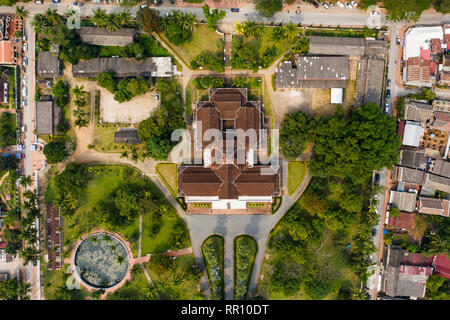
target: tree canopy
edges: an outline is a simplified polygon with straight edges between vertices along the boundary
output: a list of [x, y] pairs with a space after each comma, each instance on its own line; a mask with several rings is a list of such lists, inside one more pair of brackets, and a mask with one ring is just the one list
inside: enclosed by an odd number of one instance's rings
[[268, 18], [272, 17], [275, 13], [281, 11], [282, 9], [282, 1], [280, 0], [255, 0], [254, 3], [255, 3], [255, 7], [258, 13], [263, 16], [267, 18]]
[[210, 31], [215, 31], [217, 23], [222, 19], [225, 17], [226, 13], [224, 10], [215, 9], [211, 10], [208, 4], [204, 4], [202, 7], [203, 12]]

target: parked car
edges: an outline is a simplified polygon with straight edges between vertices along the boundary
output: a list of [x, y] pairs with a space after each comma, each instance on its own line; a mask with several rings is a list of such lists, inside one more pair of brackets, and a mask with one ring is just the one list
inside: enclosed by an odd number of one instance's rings
[[375, 199], [373, 200], [378, 200], [378, 195], [376, 193], [373, 198]]
[[376, 232], [376, 228], [373, 228], [372, 231], [372, 236], [376, 236], [377, 230]]
[[355, 1], [351, 1], [352, 6], [356, 9], [358, 6], [358, 5]]
[[60, 3], [60, 0], [52, 0], [53, 3]]
[[334, 8], [334, 4], [332, 2], [328, 2], [329, 7]]
[[27, 37], [24, 33], [23, 37], [23, 41], [27, 41]]
[[27, 99], [25, 98], [23, 98], [22, 102], [23, 106], [26, 106], [27, 104]]
[[380, 175], [378, 172], [375, 176], [375, 183], [378, 185], [380, 181]]
[[391, 97], [391, 92], [389, 88], [386, 92], [386, 97], [389, 98]]
[[23, 66], [26, 66], [28, 63], [28, 59], [26, 56], [23, 60]]
[[344, 4], [342, 2], [338, 1], [337, 2], [336, 4], [342, 9], [345, 8]]
[[319, 4], [315, 1], [312, 1], [312, 5], [316, 8], [319, 8]]
[[22, 96], [25, 97], [27, 96], [27, 87], [23, 87], [22, 92]]
[[352, 10], [353, 8], [350, 3], [351, 2], [346, 2], [345, 5], [349, 10]]
[[28, 127], [24, 124], [22, 127], [22, 132], [26, 132], [27, 128]]
[[400, 42], [400, 36], [397, 36], [397, 41], [396, 39], [397, 45], [400, 45], [401, 40]]
[[385, 113], [388, 113], [389, 111], [389, 103], [386, 103], [385, 106]]
[[328, 5], [324, 2], [321, 3], [324, 8], [327, 9], [328, 9]]
[[24, 43], [23, 46], [23, 51], [27, 51], [28, 47], [27, 43]]
[[371, 15], [373, 16], [380, 15], [380, 12], [378, 11], [371, 11]]
[[387, 86], [389, 87], [391, 83], [391, 81], [389, 78], [387, 81]]
[[231, 8], [231, 12], [239, 12], [239, 8]]
[[148, 8], [148, 5], [146, 4], [142, 4], [141, 3], [140, 8]]
[[374, 208], [375, 213], [376, 213], [378, 216], [379, 212], [377, 208]]
[[155, 93], [155, 100], [159, 100], [159, 93]]
[[34, 3], [37, 4], [43, 4], [43, 0], [35, 0]]
[[23, 84], [26, 85], [27, 83], [27, 77], [25, 74], [22, 79]]

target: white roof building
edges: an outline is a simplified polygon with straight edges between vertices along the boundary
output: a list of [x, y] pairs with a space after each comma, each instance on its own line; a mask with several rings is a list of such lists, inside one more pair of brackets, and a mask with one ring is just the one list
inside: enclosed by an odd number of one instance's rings
[[343, 88], [331, 88], [331, 104], [342, 104], [343, 102]]
[[408, 29], [405, 35], [404, 45], [403, 52], [403, 58], [405, 61], [409, 58], [414, 57], [420, 57], [420, 49], [429, 50], [431, 45], [431, 39], [439, 39], [443, 41], [444, 30], [442, 26], [434, 26], [432, 27], [415, 27]]
[[424, 128], [420, 126], [418, 122], [408, 121], [406, 121], [403, 138], [402, 144], [408, 146], [419, 147], [420, 141], [422, 140], [425, 130]]

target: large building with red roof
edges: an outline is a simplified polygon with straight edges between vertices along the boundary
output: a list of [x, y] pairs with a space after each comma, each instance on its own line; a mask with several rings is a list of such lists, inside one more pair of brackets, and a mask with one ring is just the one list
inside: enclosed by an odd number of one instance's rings
[[437, 255], [434, 260], [433, 264], [435, 269], [435, 273], [443, 277], [450, 279], [450, 258], [445, 255]]

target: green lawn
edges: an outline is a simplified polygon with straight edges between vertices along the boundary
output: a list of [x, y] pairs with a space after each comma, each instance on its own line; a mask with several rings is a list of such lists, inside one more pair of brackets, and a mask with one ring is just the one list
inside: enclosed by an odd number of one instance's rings
[[189, 42], [182, 44], [184, 45], [177, 46], [171, 43], [164, 34], [160, 34], [160, 36], [183, 61], [184, 61], [186, 65], [190, 65], [190, 62], [197, 56], [204, 53], [210, 53], [217, 57], [217, 50], [216, 43], [221, 37], [217, 32], [213, 32], [209, 30], [206, 24], [199, 24], [193, 32], [192, 38]]
[[[95, 166], [102, 169], [93, 173], [93, 178], [89, 181], [87, 186], [80, 194], [80, 198], [77, 204], [78, 208], [73, 216], [67, 217], [63, 217], [63, 223], [64, 245], [66, 250], [70, 250], [71, 246], [83, 234], [95, 228], [106, 228], [110, 231], [114, 231], [118, 232], [126, 238], [130, 243], [132, 247], [133, 255], [137, 256], [139, 232], [139, 219], [137, 218], [131, 223], [125, 226], [118, 227], [113, 230], [107, 226], [97, 225], [93, 225], [89, 219], [89, 212], [102, 200], [108, 197], [118, 187], [125, 181], [129, 182], [135, 179], [141, 179], [140, 172], [125, 166]], [[142, 256], [151, 253], [160, 252], [169, 249], [181, 249], [172, 247], [170, 243], [170, 239], [173, 235], [175, 227], [181, 223], [175, 214], [163, 214], [161, 218], [161, 223], [157, 223], [154, 214], [149, 212], [143, 215]], [[50, 179], [46, 195], [46, 201], [54, 200], [56, 194], [54, 187], [53, 179]], [[157, 187], [152, 184], [149, 180], [145, 180], [146, 186], [150, 193], [157, 193], [162, 195]], [[188, 238], [187, 230], [183, 235]], [[152, 227], [153, 233], [149, 231]], [[183, 224], [180, 228], [184, 228]], [[158, 227], [153, 226], [158, 224]]]
[[117, 153], [122, 151], [125, 149], [121, 147], [127, 145], [123, 144], [118, 144], [114, 142], [114, 134], [117, 130], [117, 127], [114, 125], [101, 124], [94, 126], [94, 149], [100, 152], [113, 152]]
[[223, 298], [224, 282], [224, 239], [220, 236], [214, 235], [206, 239], [202, 245], [202, 252], [211, 288], [211, 294], [210, 298], [214, 300]]
[[150, 284], [145, 276], [144, 272], [140, 266], [141, 265], [135, 265], [131, 271], [131, 280], [126, 281], [123, 287], [111, 294], [107, 295], [106, 300], [146, 300], [147, 298], [145, 294], [146, 290], [150, 287]]
[[177, 196], [177, 168], [176, 164], [170, 163], [160, 163], [156, 165], [155, 169], [157, 173], [168, 188], [172, 195], [176, 198]]
[[0, 148], [16, 144], [16, 116], [14, 113], [4, 112], [0, 115]]
[[256, 241], [252, 237], [243, 235], [235, 238], [234, 254], [235, 258], [234, 261], [235, 265], [234, 266], [235, 296], [234, 296], [236, 300], [241, 300], [245, 299], [250, 278], [252, 273], [254, 260], [258, 249]]
[[291, 196], [298, 188], [301, 184], [306, 174], [307, 170], [307, 162], [303, 161], [294, 161], [288, 163], [288, 187], [289, 195]]

